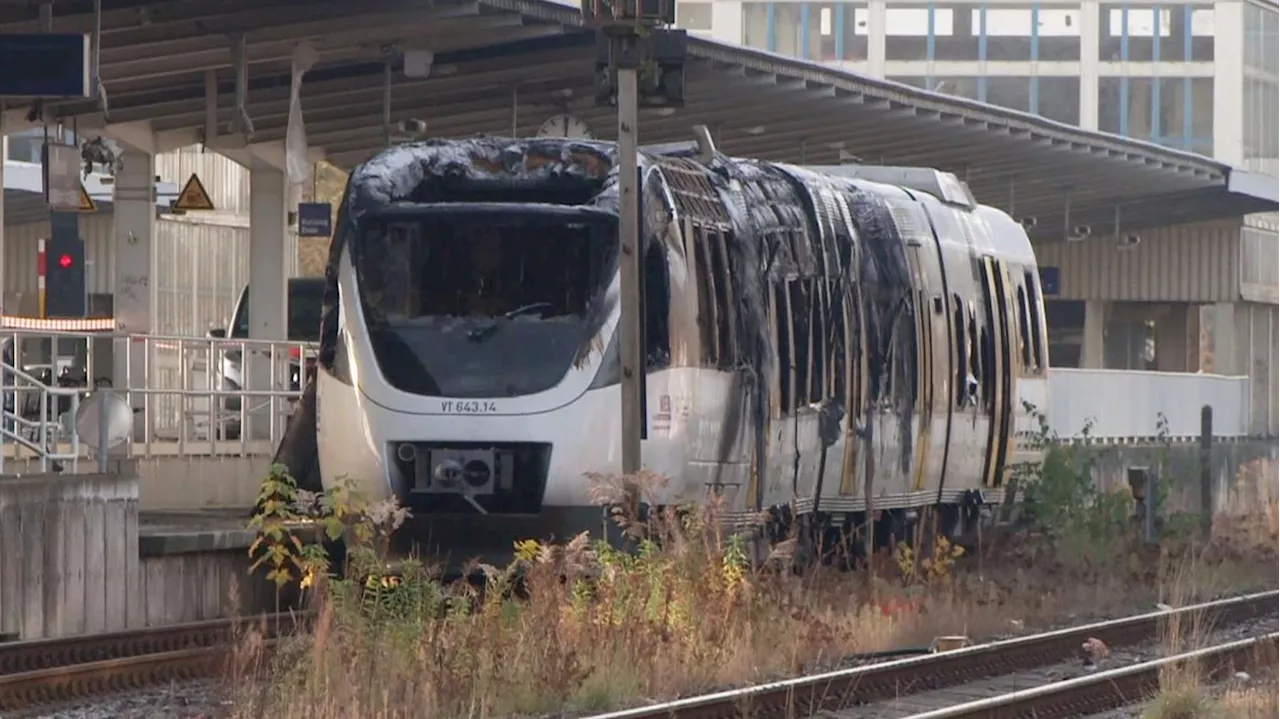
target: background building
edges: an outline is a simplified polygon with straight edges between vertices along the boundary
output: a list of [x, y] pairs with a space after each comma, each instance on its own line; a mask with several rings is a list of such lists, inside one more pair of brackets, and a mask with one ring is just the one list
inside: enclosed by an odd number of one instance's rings
[[798, 57], [1040, 115], [1063, 122], [1189, 150], [1276, 175], [1278, 150], [1277, 5], [1236, 0], [1177, 3], [1036, 2], [993, 0], [966, 3], [901, 0], [853, 0], [846, 2], [682, 0], [678, 7], [679, 23], [693, 33]]

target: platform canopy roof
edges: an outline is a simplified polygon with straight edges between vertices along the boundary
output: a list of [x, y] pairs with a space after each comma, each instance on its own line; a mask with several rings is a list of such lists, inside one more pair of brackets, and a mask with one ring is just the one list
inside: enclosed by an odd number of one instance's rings
[[[598, 138], [615, 137], [613, 111], [595, 106], [591, 95], [596, 46], [574, 6], [539, 0], [103, 0], [101, 74], [106, 90], [106, 109], [91, 101], [49, 103], [43, 116], [76, 122], [82, 136], [97, 128], [130, 145], [155, 151], [201, 142], [242, 161], [282, 162], [289, 101], [291, 52], [298, 41], [311, 40], [321, 59], [303, 81], [302, 99], [310, 147], [339, 166], [351, 168], [382, 146], [384, 59], [405, 48], [432, 50], [434, 57], [427, 79], [409, 79], [395, 69], [391, 86], [391, 119], [423, 119], [431, 136], [530, 135], [550, 116], [566, 111], [585, 120]], [[865, 163], [938, 167], [966, 179], [978, 198], [1019, 218], [1036, 218], [1032, 235], [1043, 240], [1061, 239], [1067, 226], [1090, 225], [1095, 233], [1232, 217], [1277, 209], [1277, 182], [1201, 156], [1066, 125], [1035, 116], [755, 50], [692, 38], [686, 77], [687, 107], [673, 111], [646, 110], [640, 115], [642, 143], [689, 140], [694, 123], [710, 126], [721, 150], [735, 155], [811, 164], [831, 164], [853, 155]], [[254, 130], [250, 138], [227, 136], [235, 102], [231, 46], [243, 34], [250, 62], [246, 112]], [[76, 32], [92, 30], [92, 0], [59, 0], [54, 4], [53, 31]], [[36, 3], [0, 3], [0, 32], [36, 31]], [[31, 114], [27, 106], [6, 112], [7, 128], [19, 128]]]

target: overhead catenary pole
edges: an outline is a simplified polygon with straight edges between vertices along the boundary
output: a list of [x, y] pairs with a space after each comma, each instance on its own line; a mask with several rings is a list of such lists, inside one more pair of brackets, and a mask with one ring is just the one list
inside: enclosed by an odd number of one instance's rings
[[[646, 422], [644, 397], [646, 362], [643, 331], [645, 310], [642, 289], [641, 193], [638, 165], [638, 108], [683, 106], [684, 90], [684, 66], [687, 49], [686, 34], [681, 30], [668, 29], [675, 21], [675, 0], [657, 0], [643, 3], [632, 0], [581, 0], [584, 24], [598, 30], [596, 68], [596, 104], [616, 107], [618, 125], [616, 162], [618, 169], [619, 302], [618, 343], [620, 374], [620, 401], [621, 469], [625, 478], [638, 473], [642, 466], [642, 443]], [[639, 490], [629, 479], [626, 483], [627, 501], [635, 509]]]
[[[622, 471], [625, 476], [635, 474], [641, 469], [642, 376], [644, 361], [641, 352], [640, 264], [639, 260], [637, 124], [638, 110], [637, 69], [633, 63], [635, 55], [629, 48], [618, 47], [617, 92], [619, 172], [619, 196], [620, 298], [619, 341], [621, 376], [621, 405]], [[614, 38], [615, 45], [620, 46], [635, 39], [623, 36]]]

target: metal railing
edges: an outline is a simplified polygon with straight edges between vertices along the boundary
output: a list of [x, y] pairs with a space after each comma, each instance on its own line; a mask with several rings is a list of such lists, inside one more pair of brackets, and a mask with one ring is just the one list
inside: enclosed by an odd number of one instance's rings
[[[45, 472], [61, 468], [60, 462], [70, 462], [74, 472], [80, 456], [80, 445], [73, 422], [58, 421], [60, 416], [76, 417], [83, 389], [49, 386], [39, 379], [5, 361], [0, 366], [0, 393], [4, 398], [0, 424], [0, 440], [23, 448], [39, 461], [40, 471]], [[5, 474], [5, 452], [0, 452], [0, 474]], [[59, 413], [62, 404], [59, 399], [68, 398], [68, 410]], [[67, 452], [58, 451], [63, 444], [70, 444]]]
[[68, 409], [64, 400], [56, 413], [50, 410], [58, 398], [72, 397], [71, 418], [89, 386], [110, 387], [134, 408], [135, 422], [132, 440], [121, 456], [260, 456], [274, 452], [304, 385], [317, 348], [315, 343], [112, 333], [53, 333], [21, 330], [3, 332], [0, 342], [6, 349], [4, 433], [0, 433], [0, 454], [9, 459], [40, 460], [42, 464], [82, 456], [83, 444], [75, 435], [74, 421], [57, 420]]

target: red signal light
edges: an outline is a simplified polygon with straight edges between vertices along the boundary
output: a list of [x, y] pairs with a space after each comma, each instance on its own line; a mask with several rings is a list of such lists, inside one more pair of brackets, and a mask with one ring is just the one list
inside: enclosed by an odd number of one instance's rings
[[64, 269], [70, 268], [73, 262], [72, 257], [68, 254], [62, 254], [59, 258], [58, 262], [60, 267]]

